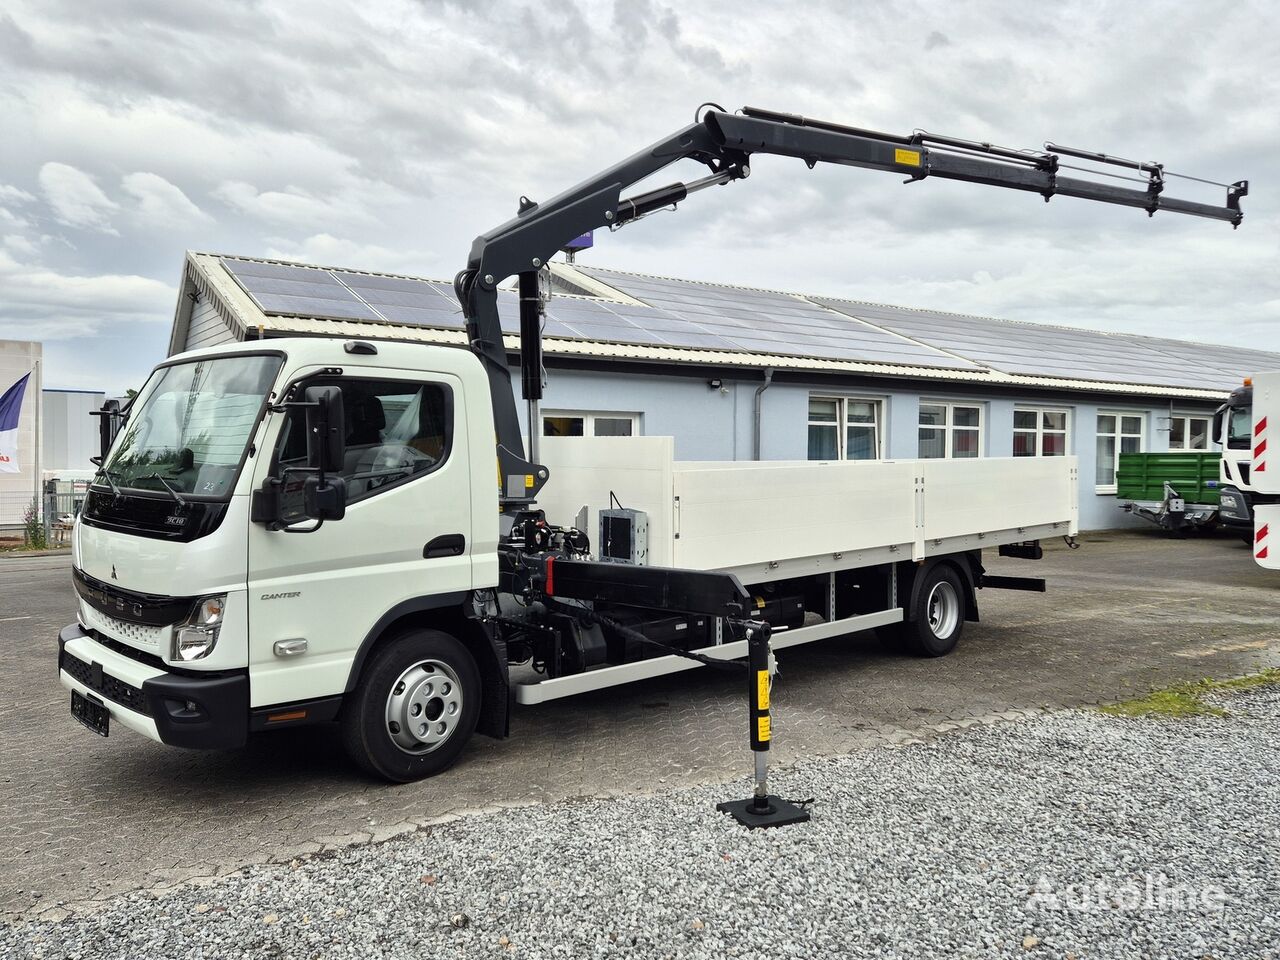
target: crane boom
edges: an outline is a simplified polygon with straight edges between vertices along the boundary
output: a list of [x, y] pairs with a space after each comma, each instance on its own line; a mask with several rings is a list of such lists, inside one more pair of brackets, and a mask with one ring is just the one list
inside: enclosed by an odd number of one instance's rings
[[[918, 131], [904, 137], [754, 108], [731, 114], [719, 108], [706, 111], [697, 121], [541, 204], [522, 196], [516, 217], [475, 238], [466, 269], [455, 278], [455, 291], [463, 308], [470, 347], [483, 361], [490, 379], [504, 510], [530, 504], [550, 475], [545, 467], [526, 460], [498, 311], [498, 285], [514, 274], [519, 281], [523, 394], [528, 399], [540, 399], [541, 329], [536, 275], [550, 257], [574, 238], [596, 228], [618, 226], [681, 201], [693, 192], [748, 177], [750, 156], [761, 153], [800, 158], [811, 168], [820, 162], [860, 167], [903, 175], [907, 182], [943, 178], [1037, 193], [1045, 197], [1066, 196], [1144, 209], [1151, 215], [1163, 211], [1225, 221], [1238, 226], [1243, 216], [1239, 203], [1248, 192], [1248, 181], [1217, 185], [1227, 188], [1222, 206], [1166, 196], [1166, 172], [1162, 164], [1134, 162], [1099, 153], [1046, 144], [1044, 151], [1019, 150]], [[624, 199], [622, 191], [683, 158], [705, 163], [710, 173], [697, 181], [675, 183]], [[1138, 183], [1136, 187], [1061, 174], [1064, 156], [1130, 170], [1127, 176], [1091, 169], [1083, 172]]]

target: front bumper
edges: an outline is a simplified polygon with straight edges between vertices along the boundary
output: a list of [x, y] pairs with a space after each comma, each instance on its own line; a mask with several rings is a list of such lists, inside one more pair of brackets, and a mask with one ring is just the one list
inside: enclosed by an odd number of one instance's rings
[[246, 672], [219, 673], [208, 677], [174, 673], [146, 661], [154, 659], [142, 654], [132, 658], [100, 642], [76, 623], [65, 627], [59, 634], [59, 677], [63, 686], [101, 702], [117, 722], [156, 741], [173, 746], [206, 749], [222, 749], [242, 746], [247, 738], [249, 715], [249, 686]]
[[1249, 495], [1233, 487], [1224, 486], [1219, 489], [1220, 500], [1219, 505], [1219, 518], [1224, 525], [1252, 529], [1253, 523], [1252, 506]]

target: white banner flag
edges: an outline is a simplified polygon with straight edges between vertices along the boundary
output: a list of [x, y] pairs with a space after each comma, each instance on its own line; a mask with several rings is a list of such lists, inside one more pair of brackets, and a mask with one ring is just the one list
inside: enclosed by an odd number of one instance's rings
[[0, 473], [19, 473], [18, 444], [18, 427], [22, 401], [30, 373], [22, 377], [0, 396]]

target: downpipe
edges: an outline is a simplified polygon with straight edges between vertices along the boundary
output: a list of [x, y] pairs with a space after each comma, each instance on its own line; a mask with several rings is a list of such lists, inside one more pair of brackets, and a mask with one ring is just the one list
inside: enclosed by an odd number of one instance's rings
[[753, 459], [757, 461], [761, 460], [761, 441], [763, 393], [770, 387], [774, 373], [774, 368], [768, 366], [764, 371], [764, 379], [762, 384], [755, 389], [754, 396], [753, 425]]

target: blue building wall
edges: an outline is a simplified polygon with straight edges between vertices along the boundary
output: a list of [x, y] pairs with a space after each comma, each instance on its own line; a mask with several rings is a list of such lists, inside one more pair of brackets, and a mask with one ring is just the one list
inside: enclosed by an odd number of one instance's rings
[[[941, 381], [886, 386], [884, 380], [838, 386], [816, 379], [802, 383], [776, 381], [762, 394], [761, 459], [802, 461], [807, 455], [808, 402], [811, 395], [847, 396], [880, 401], [882, 416], [882, 455], [888, 460], [918, 457], [918, 419], [921, 400], [975, 403], [983, 407], [982, 430], [983, 456], [1012, 457], [1014, 409], [1020, 406], [1055, 407], [1068, 412], [1068, 451], [1079, 458], [1080, 529], [1091, 530], [1147, 525], [1119, 509], [1114, 495], [1096, 493], [1096, 415], [1102, 410], [1143, 417], [1146, 451], [1168, 450], [1170, 413], [1212, 415], [1213, 404], [1122, 397], [1112, 398], [1078, 393], [1015, 394], [992, 391], [974, 393], [970, 386]], [[699, 377], [552, 369], [541, 406], [545, 410], [639, 414], [642, 434], [674, 437], [678, 460], [749, 460], [753, 458], [753, 411], [758, 380], [724, 380], [717, 390]]]

